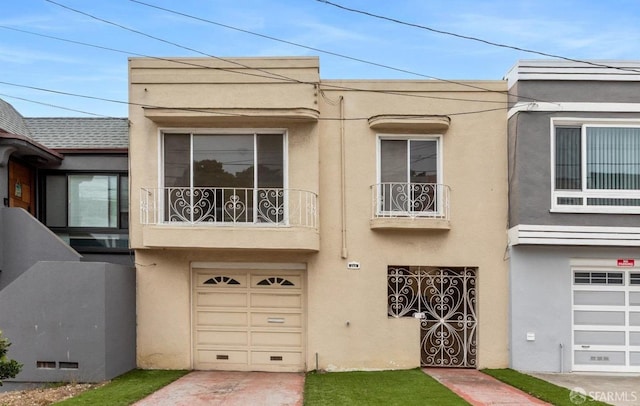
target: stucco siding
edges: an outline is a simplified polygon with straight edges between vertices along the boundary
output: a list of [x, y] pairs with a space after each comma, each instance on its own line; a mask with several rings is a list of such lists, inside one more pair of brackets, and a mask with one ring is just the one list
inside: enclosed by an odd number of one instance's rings
[[[509, 253], [510, 267], [510, 367], [521, 371], [550, 372], [567, 372], [571, 371], [572, 349], [572, 316], [572, 281], [570, 260], [578, 258], [608, 259], [625, 258], [633, 258], [638, 252], [634, 249], [597, 247], [529, 246], [516, 246], [511, 248]], [[535, 333], [535, 341], [527, 341], [527, 333]]]
[[[143, 368], [188, 368], [192, 366], [191, 267], [192, 262], [240, 263], [305, 263], [305, 368], [334, 370], [414, 368], [420, 365], [420, 320], [388, 317], [388, 265], [477, 268], [478, 368], [503, 367], [508, 363], [507, 347], [508, 267], [504, 257], [507, 220], [507, 135], [505, 111], [498, 108], [506, 104], [506, 81], [467, 82], [488, 89], [483, 91], [461, 85], [427, 81], [321, 81], [327, 85], [321, 94], [307, 83], [283, 84], [273, 80], [255, 83], [255, 79], [232, 83], [229, 73], [192, 69], [171, 80], [160, 70], [176, 68], [172, 65], [133, 59], [131, 63], [131, 202], [131, 242], [136, 251], [138, 324], [137, 365]], [[218, 227], [214, 225], [154, 226], [153, 232], [165, 232], [165, 236], [156, 235], [153, 246], [146, 245], [145, 235], [152, 226], [141, 224], [139, 189], [159, 186], [161, 131], [169, 129], [221, 129], [285, 128], [288, 142], [287, 169], [288, 188], [310, 190], [318, 195], [317, 249], [274, 245], [278, 238], [264, 237], [279, 232], [277, 228], [251, 233], [251, 227]], [[372, 188], [378, 181], [378, 136], [384, 134], [399, 137], [438, 137], [441, 144], [441, 181], [450, 188], [450, 215], [444, 228], [428, 227], [433, 218], [401, 219], [421, 226], [412, 228], [399, 220], [396, 227], [373, 229], [371, 223], [374, 206]], [[153, 106], [252, 109], [246, 120], [205, 111], [184, 114], [168, 109], [150, 115], [135, 103]], [[317, 75], [317, 62], [313, 57], [306, 61], [294, 60], [268, 61], [270, 68], [307, 78]], [[419, 116], [422, 121], [408, 130], [395, 121], [389, 130], [376, 130], [369, 119], [385, 115]], [[317, 111], [318, 117], [295, 117], [298, 107]], [[268, 116], [273, 108], [289, 109], [276, 117]], [[361, 269], [347, 269], [348, 262], [358, 262]], [[280, 231], [284, 235], [297, 232], [293, 227]], [[235, 238], [242, 232], [253, 238]], [[209, 233], [217, 238], [201, 238]], [[410, 97], [392, 94], [408, 93]]]

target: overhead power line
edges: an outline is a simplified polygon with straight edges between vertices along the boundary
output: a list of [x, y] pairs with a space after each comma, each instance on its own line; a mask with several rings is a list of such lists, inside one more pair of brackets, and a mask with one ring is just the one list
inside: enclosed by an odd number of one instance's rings
[[110, 118], [116, 118], [114, 117], [105, 115], [97, 113], [89, 112], [82, 110], [75, 109], [52, 104], [16, 96], [0, 93], [0, 97], [1, 96], [5, 98], [9, 98], [28, 102], [58, 109], [80, 113], [90, 115], [101, 117]]
[[[234, 73], [271, 79], [273, 77], [249, 72], [238, 71], [237, 68], [229, 68], [213, 67], [182, 59], [160, 57], [138, 53], [133, 51], [129, 51], [78, 41], [34, 32], [1, 25], [0, 28], [45, 38], [103, 50], [129, 55], [142, 57], [200, 68], [207, 69], [226, 71]], [[301, 81], [297, 83], [303, 83], [342, 90], [358, 91], [388, 94], [409, 97], [461, 101], [478, 102], [502, 104], [504, 101], [494, 101], [477, 99], [440, 96], [430, 96], [422, 94], [397, 92], [378, 90], [361, 89], [352, 87], [327, 84], [321, 82], [303, 82]]]
[[[364, 92], [388, 94], [408, 97], [460, 101], [502, 104], [506, 102], [493, 100], [438, 96], [430, 96], [413, 92], [409, 93], [380, 90], [365, 89], [318, 82], [314, 82], [304, 81], [268, 71], [264, 69], [252, 67], [234, 60], [220, 57], [203, 52], [196, 49], [173, 42], [123, 25], [62, 4], [53, 0], [44, 0], [50, 3], [57, 5], [68, 10], [125, 30], [140, 35], [212, 58], [253, 71], [258, 71], [264, 73], [265, 75], [242, 71], [231, 68], [211, 67], [197, 64], [193, 64], [201, 67], [227, 71], [235, 73], [281, 80], [288, 82], [316, 86], [323, 86], [327, 88]], [[507, 92], [494, 90], [483, 88], [479, 88], [479, 90], [503, 94]], [[153, 57], [156, 59], [165, 60], [169, 60], [179, 63], [181, 61], [170, 58], [161, 58]], [[96, 46], [100, 48], [113, 50], [119, 52], [127, 52], [105, 47]], [[89, 44], [83, 43], [76, 41], [69, 41], [78, 44], [93, 46]], [[451, 83], [466, 86], [464, 82], [455, 82], [451, 81]], [[51, 36], [45, 36], [49, 38], [56, 38]]]
[[347, 11], [407, 26], [417, 28], [439, 34], [446, 35], [458, 38], [477, 42], [492, 46], [514, 50], [538, 55], [548, 57], [599, 67], [619, 70], [640, 73], [640, 70], [629, 68], [612, 66], [605, 64], [573, 58], [555, 54], [520, 47], [491, 41], [475, 37], [437, 29], [423, 25], [408, 22], [394, 18], [373, 13], [366, 11], [348, 7], [326, 0], [316, 0], [316, 1]]
[[[33, 86], [3, 81], [0, 81], [0, 84], [16, 87], [34, 90], [66, 96], [82, 98], [139, 107], [146, 108], [166, 109], [169, 110], [191, 112], [198, 112], [210, 114], [252, 118], [252, 115], [222, 111], [216, 111], [216, 109], [202, 108], [171, 107], [132, 102], [87, 95]], [[435, 114], [426, 114], [422, 115], [418, 114], [405, 116], [404, 119], [410, 119], [423, 117], [446, 116], [457, 116], [504, 110], [506, 111], [507, 107], [503, 107], [491, 108], [487, 109], [452, 112], [434, 115]], [[319, 117], [317, 121], [360, 121], [369, 120], [369, 117], [353, 117], [349, 118], [339, 117]], [[82, 111], [67, 108], [55, 105], [50, 106], [80, 112]], [[82, 112], [87, 114], [98, 115], [94, 113]], [[33, 100], [23, 99], [27, 102]], [[308, 120], [305, 118], [299, 118], [302, 120]]]
[[506, 93], [506, 91], [498, 91], [457, 81], [444, 79], [404, 69], [359, 58], [294, 42], [244, 29], [214, 21], [182, 12], [151, 4], [138, 0], [128, 0], [132, 2], [169, 13], [181, 16], [236, 31], [274, 41], [333, 56], [365, 64], [391, 70], [416, 76], [435, 80], [448, 83], [456, 84], [480, 90], [492, 92]]

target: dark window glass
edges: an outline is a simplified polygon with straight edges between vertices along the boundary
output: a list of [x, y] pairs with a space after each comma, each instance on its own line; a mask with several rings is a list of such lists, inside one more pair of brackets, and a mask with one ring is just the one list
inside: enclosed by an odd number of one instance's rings
[[555, 137], [555, 188], [558, 190], [581, 190], [581, 128], [577, 127], [557, 127]]

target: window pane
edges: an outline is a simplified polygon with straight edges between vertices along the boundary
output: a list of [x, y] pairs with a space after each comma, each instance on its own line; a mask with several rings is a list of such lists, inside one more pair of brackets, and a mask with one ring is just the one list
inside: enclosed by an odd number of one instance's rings
[[555, 137], [555, 188], [558, 190], [581, 190], [581, 128], [567, 127], [557, 127]]
[[117, 199], [117, 176], [87, 175], [71, 175], [68, 177], [69, 221], [69, 227], [106, 227], [113, 228], [117, 227], [117, 212], [118, 208]]
[[281, 134], [271, 135], [261, 135], [257, 135], [257, 152], [258, 174], [258, 187], [263, 188], [283, 188], [283, 183], [284, 164], [283, 155], [283, 137]]
[[381, 140], [380, 162], [381, 178], [381, 182], [407, 182], [407, 140]]
[[67, 204], [66, 181], [66, 176], [46, 176], [45, 199], [46, 197], [45, 206], [46, 225], [50, 227], [66, 227], [66, 208]]
[[193, 186], [198, 187], [212, 186], [219, 187], [239, 187], [252, 188], [254, 184], [254, 135], [193, 135], [194, 182]]
[[165, 187], [181, 187], [190, 186], [190, 134], [164, 134], [164, 183]]
[[640, 128], [596, 127], [587, 127], [587, 184], [589, 189], [635, 190], [640, 189]]
[[437, 140], [410, 140], [410, 183], [438, 183], [437, 172], [437, 164], [438, 160], [437, 153]]
[[120, 222], [120, 228], [127, 229], [129, 226], [129, 197], [128, 180], [128, 176], [120, 176], [119, 204]]

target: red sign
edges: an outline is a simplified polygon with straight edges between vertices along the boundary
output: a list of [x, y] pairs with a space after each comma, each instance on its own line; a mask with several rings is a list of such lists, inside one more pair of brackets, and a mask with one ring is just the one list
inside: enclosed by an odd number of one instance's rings
[[633, 259], [618, 259], [617, 262], [617, 266], [620, 267], [634, 267], [635, 265], [635, 260]]

